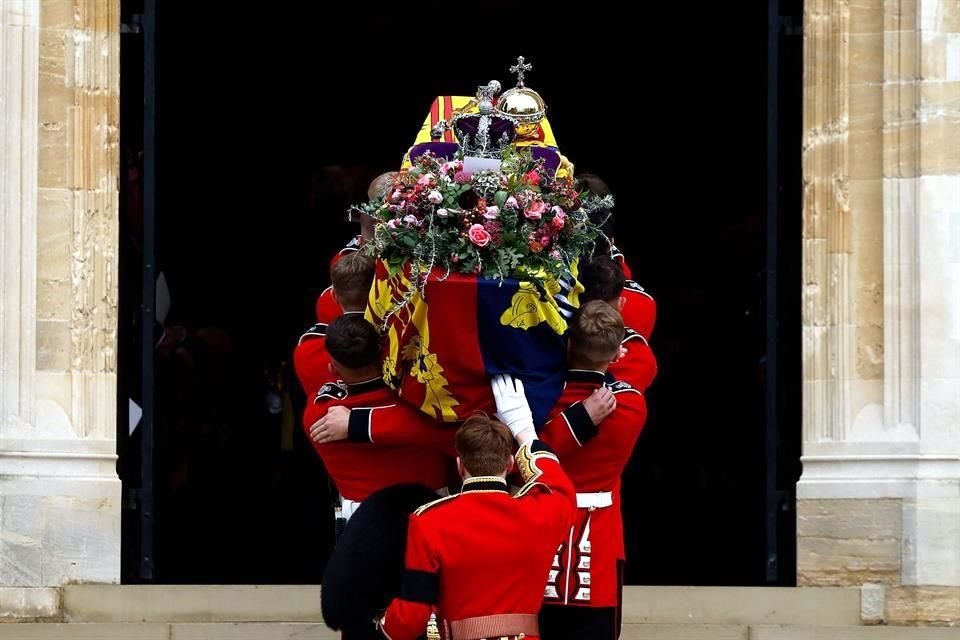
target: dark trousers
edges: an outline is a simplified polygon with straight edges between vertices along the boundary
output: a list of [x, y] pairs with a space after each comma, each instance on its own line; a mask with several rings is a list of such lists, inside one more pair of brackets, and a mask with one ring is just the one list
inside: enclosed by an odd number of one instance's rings
[[341, 630], [341, 640], [384, 640], [385, 636], [378, 630], [372, 622], [363, 624], [345, 625]]
[[600, 608], [557, 606], [546, 606], [541, 609], [539, 625], [541, 640], [616, 640], [619, 636], [619, 613], [617, 607]]
[[546, 606], [542, 607], [539, 618], [540, 635], [542, 640], [615, 640], [620, 637], [622, 622], [622, 604], [623, 562], [620, 561], [617, 568], [618, 580], [618, 605], [614, 607], [604, 607]]

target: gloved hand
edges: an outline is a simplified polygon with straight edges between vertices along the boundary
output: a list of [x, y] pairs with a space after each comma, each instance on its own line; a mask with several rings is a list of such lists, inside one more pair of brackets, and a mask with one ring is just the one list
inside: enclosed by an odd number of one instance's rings
[[524, 393], [522, 381], [508, 374], [500, 374], [491, 380], [492, 389], [496, 404], [498, 417], [510, 430], [512, 434], [516, 437], [527, 429], [534, 430], [532, 413]]

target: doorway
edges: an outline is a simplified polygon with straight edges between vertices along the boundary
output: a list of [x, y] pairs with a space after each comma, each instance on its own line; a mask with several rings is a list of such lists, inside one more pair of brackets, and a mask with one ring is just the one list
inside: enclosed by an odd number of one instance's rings
[[[125, 489], [123, 580], [198, 583], [317, 583], [332, 541], [329, 482], [298, 425], [304, 399], [288, 369], [293, 345], [313, 319], [313, 302], [326, 285], [326, 261], [353, 233], [342, 217], [348, 203], [362, 200], [371, 177], [397, 166], [436, 94], [463, 94], [495, 77], [508, 86], [507, 65], [520, 53], [535, 65], [528, 82], [544, 96], [561, 150], [582, 170], [603, 176], [618, 198], [618, 240], [638, 280], [658, 301], [659, 318], [652, 342], [661, 371], [649, 394], [650, 418], [624, 482], [628, 584], [790, 585], [795, 580], [793, 486], [800, 473], [800, 226], [801, 2], [650, 6], [641, 13], [602, 1], [568, 11], [517, 11], [515, 3], [454, 6], [443, 3], [369, 8], [290, 3], [284, 11], [247, 13], [201, 3], [166, 3], [156, 18], [156, 45], [144, 52], [144, 33], [134, 27], [153, 2], [123, 0], [122, 89], [122, 142], [127, 178], [121, 188], [120, 467]], [[169, 310], [156, 329], [153, 350], [153, 501], [151, 571], [143, 572], [142, 427], [130, 430], [128, 399], [142, 399], [143, 216], [137, 210], [144, 169], [144, 99], [155, 106], [155, 251], [155, 274], [163, 273], [170, 296]], [[156, 68], [155, 94], [144, 95], [144, 64]], [[773, 89], [767, 68], [772, 50], [777, 54]], [[779, 120], [772, 138], [766, 124], [773, 115]]]

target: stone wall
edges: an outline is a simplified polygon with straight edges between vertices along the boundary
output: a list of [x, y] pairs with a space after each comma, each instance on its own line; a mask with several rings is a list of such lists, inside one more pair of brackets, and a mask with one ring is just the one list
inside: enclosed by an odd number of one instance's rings
[[70, 582], [116, 582], [120, 575], [120, 483], [116, 474], [117, 206], [119, 74], [119, 1], [113, 0], [0, 0], [0, 321], [0, 586], [60, 585]]
[[885, 602], [880, 620], [905, 624], [960, 624], [960, 32], [960, 4], [954, 0], [807, 0], [805, 13], [803, 346], [804, 350], [804, 472], [798, 490], [798, 582], [802, 585], [876, 585]]

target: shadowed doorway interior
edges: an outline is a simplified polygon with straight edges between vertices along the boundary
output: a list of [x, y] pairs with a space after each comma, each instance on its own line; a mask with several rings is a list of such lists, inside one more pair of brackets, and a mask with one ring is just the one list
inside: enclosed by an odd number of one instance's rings
[[[395, 5], [375, 8], [289, 3], [274, 11], [251, 11], [207, 3], [164, 3], [156, 21], [156, 95], [144, 96], [143, 0], [123, 0], [122, 73], [121, 291], [119, 425], [120, 474], [124, 484], [124, 582], [142, 582], [140, 433], [129, 428], [128, 400], [140, 400], [142, 340], [144, 99], [156, 106], [155, 264], [170, 292], [169, 310], [156, 328], [154, 350], [154, 540], [152, 581], [171, 583], [317, 583], [332, 542], [331, 492], [322, 467], [300, 431], [299, 415], [305, 401], [288, 366], [296, 338], [313, 320], [313, 302], [327, 284], [326, 262], [353, 232], [342, 218], [348, 203], [362, 199], [372, 176], [397, 167], [435, 95], [465, 94], [494, 77], [509, 87], [508, 65], [521, 54], [535, 65], [527, 81], [544, 96], [560, 147], [578, 168], [605, 178], [617, 197], [618, 239], [639, 281], [659, 302], [659, 318], [652, 342], [661, 372], [649, 394], [650, 418], [624, 482], [628, 584], [792, 584], [794, 577], [793, 486], [799, 474], [800, 409], [800, 40], [795, 34], [801, 2], [769, 2], [786, 19], [775, 26], [777, 88], [768, 92], [768, 6], [758, 3], [715, 5], [659, 4], [630, 9], [605, 2], [518, 11], [516, 3]], [[775, 381], [765, 370], [771, 350], [767, 303], [771, 285], [777, 292]], [[771, 105], [780, 122], [773, 140], [766, 134]], [[772, 468], [777, 495], [771, 503], [767, 474]]]

